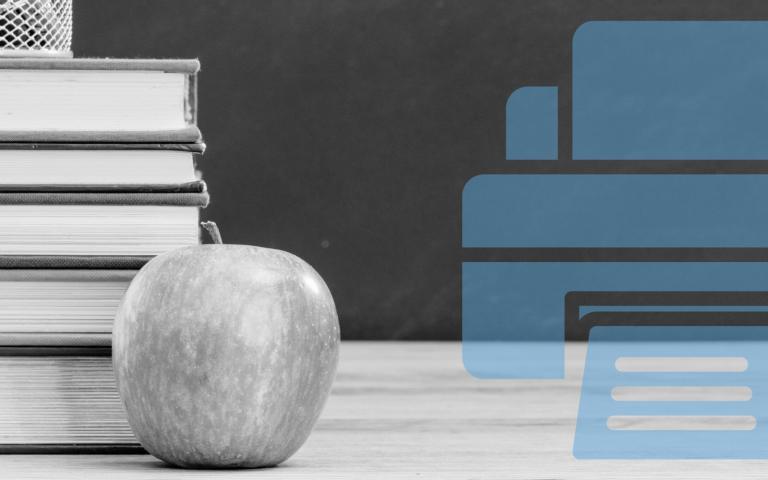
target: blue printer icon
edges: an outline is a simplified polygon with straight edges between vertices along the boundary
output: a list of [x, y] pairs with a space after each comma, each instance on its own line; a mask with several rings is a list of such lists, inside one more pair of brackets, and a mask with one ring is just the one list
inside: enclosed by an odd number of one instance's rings
[[[590, 335], [574, 455], [581, 458], [768, 458], [768, 348], [756, 347], [754, 341], [768, 340], [768, 121], [768, 64], [763, 57], [768, 47], [768, 22], [718, 21], [602, 21], [583, 24], [573, 36], [571, 153], [558, 116], [558, 87], [523, 87], [512, 93], [507, 104], [507, 163], [502, 172], [476, 176], [466, 183], [462, 198], [462, 325], [464, 366], [479, 378], [563, 378], [565, 329]], [[684, 377], [678, 372], [623, 372], [616, 365], [623, 352], [613, 346], [635, 341], [630, 356], [705, 356], [706, 351], [727, 352], [719, 356], [745, 358], [748, 366], [726, 378], [718, 371]], [[616, 385], [750, 388], [748, 399], [717, 402], [622, 402], [612, 398]], [[750, 428], [692, 433], [682, 428], [622, 428], [622, 419], [634, 411], [636, 415], [718, 415], [755, 419]], [[589, 323], [595, 319], [601, 320], [590, 332]]]

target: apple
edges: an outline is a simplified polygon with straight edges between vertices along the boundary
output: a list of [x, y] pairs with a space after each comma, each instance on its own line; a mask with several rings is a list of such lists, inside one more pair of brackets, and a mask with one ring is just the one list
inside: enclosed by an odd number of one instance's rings
[[340, 335], [337, 314], [331, 294], [319, 274], [300, 258], [284, 251], [250, 246], [217, 244], [182, 248], [153, 258], [136, 274], [119, 307], [113, 330], [113, 364], [118, 387], [133, 433], [148, 452], [169, 464], [193, 468], [249, 468], [278, 465], [296, 452], [307, 439], [326, 401], [336, 372]]

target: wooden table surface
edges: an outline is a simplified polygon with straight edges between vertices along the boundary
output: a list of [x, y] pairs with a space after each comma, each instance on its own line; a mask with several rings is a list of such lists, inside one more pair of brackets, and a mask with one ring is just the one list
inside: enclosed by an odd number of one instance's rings
[[171, 468], [148, 455], [0, 455], [0, 478], [16, 479], [41, 478], [103, 479], [107, 480], [197, 478], [320, 479], [416, 478], [453, 479], [523, 479], [672, 478], [701, 479], [768, 478], [768, 461], [637, 461], [575, 460], [571, 453], [585, 351], [583, 343], [567, 346], [567, 379], [556, 381], [494, 381], [473, 379], [463, 370], [459, 343], [417, 343], [344, 342], [340, 365], [333, 392], [317, 428], [302, 449], [282, 466], [270, 469], [237, 471], [189, 471]]

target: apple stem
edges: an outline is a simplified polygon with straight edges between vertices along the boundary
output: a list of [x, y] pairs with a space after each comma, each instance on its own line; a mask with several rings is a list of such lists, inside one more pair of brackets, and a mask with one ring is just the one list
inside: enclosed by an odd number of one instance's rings
[[207, 221], [205, 222], [201, 222], [201, 226], [207, 231], [211, 238], [214, 244], [223, 244], [223, 242], [220, 231], [216, 223], [212, 221]]

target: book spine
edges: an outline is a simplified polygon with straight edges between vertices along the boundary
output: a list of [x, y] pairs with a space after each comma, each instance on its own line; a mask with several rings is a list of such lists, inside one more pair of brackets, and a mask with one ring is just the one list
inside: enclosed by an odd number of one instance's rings
[[197, 73], [186, 76], [187, 93], [185, 100], [185, 118], [188, 125], [197, 125], [198, 117], [198, 90]]
[[[205, 144], [200, 142], [194, 143], [120, 143], [115, 139], [104, 136], [99, 142], [91, 143], [36, 143], [32, 142], [10, 143], [0, 143], [0, 150], [63, 150], [67, 151], [100, 150], [128, 150], [175, 151], [188, 152], [194, 154], [203, 154], [205, 150]], [[4, 134], [0, 132], [0, 138]]]

